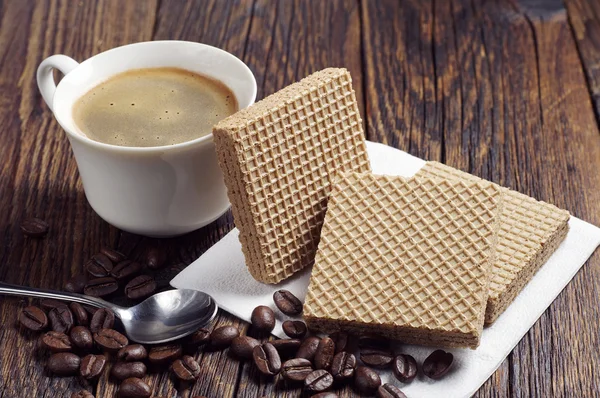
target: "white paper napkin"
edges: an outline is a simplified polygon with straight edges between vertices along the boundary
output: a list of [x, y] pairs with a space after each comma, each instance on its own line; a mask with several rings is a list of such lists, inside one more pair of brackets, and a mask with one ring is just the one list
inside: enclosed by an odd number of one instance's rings
[[[600, 244], [600, 229], [572, 216], [569, 222], [570, 229], [565, 240], [514, 301], [492, 326], [484, 329], [480, 345], [476, 350], [466, 349], [451, 349], [455, 359], [452, 371], [443, 380], [434, 382], [421, 375], [410, 384], [403, 385], [387, 372], [380, 372], [384, 381], [388, 380], [399, 386], [409, 398], [448, 397], [470, 397], [491, 375], [582, 266]], [[277, 285], [267, 285], [255, 281], [247, 271], [238, 237], [239, 231], [234, 229], [172, 280], [171, 285], [175, 287], [201, 290], [212, 296], [221, 308], [249, 322], [252, 310], [259, 305], [269, 305], [274, 308], [272, 296], [276, 290], [287, 289], [303, 300], [308, 286], [310, 273], [308, 269]], [[374, 173], [411, 177], [424, 165], [425, 161], [385, 145], [367, 142], [368, 151]], [[429, 347], [399, 346], [400, 351], [413, 355], [420, 364], [433, 349]], [[276, 311], [280, 318], [274, 331], [275, 335], [284, 337], [281, 327], [282, 314]]]

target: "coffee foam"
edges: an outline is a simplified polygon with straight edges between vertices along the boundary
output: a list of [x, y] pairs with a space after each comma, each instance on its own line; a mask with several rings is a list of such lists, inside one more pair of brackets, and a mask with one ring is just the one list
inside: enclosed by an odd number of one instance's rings
[[234, 95], [223, 83], [186, 70], [174, 68], [153, 68], [132, 70], [115, 76], [90, 90], [77, 101], [73, 109], [74, 120], [82, 134], [93, 140], [109, 144], [123, 146], [148, 147], [170, 145], [192, 140], [211, 133], [212, 126], [222, 119], [234, 113], [238, 106]]

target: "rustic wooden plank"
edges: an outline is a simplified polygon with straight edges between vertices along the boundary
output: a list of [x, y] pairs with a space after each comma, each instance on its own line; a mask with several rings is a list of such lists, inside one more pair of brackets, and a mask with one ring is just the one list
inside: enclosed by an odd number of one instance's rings
[[[573, 38], [561, 3], [529, 1], [498, 2], [440, 1], [363, 2], [366, 98], [368, 137], [397, 146], [416, 155], [445, 162], [567, 209], [576, 215], [597, 224], [599, 220], [600, 179], [592, 166], [600, 157], [600, 139], [585, 81]], [[508, 359], [479, 392], [476, 396], [592, 396], [597, 390], [597, 383], [589, 373], [600, 361], [594, 349], [599, 341], [594, 327], [585, 326], [598, 324], [598, 258], [596, 254], [525, 337]], [[573, 344], [571, 336], [577, 333], [577, 355], [567, 355]]]
[[574, 34], [579, 54], [587, 77], [588, 87], [591, 93], [595, 108], [597, 120], [600, 120], [600, 3], [592, 0], [564, 0], [566, 8], [568, 12], [568, 18]]
[[[72, 273], [79, 272], [83, 262], [103, 245], [113, 245], [118, 237], [118, 230], [103, 222], [87, 204], [67, 139], [38, 93], [35, 77], [36, 68], [43, 58], [56, 53], [65, 53], [80, 61], [98, 52], [121, 44], [150, 38], [154, 21], [154, 3], [143, 1], [122, 3], [118, 1], [84, 2], [56, 1], [0, 1], [0, 89], [2, 93], [0, 112], [0, 156], [3, 160], [0, 166], [0, 229], [4, 238], [0, 249], [0, 280], [45, 288], [60, 288]], [[27, 301], [4, 298], [0, 301], [0, 316], [3, 326], [0, 335], [4, 352], [0, 359], [0, 397], [45, 396], [68, 397], [81, 387], [75, 378], [49, 378], [44, 369], [44, 354], [35, 350], [38, 346], [37, 336], [20, 332], [14, 325], [17, 313]], [[43, 240], [24, 239], [19, 229], [20, 220], [31, 215], [46, 219], [52, 225], [49, 235]]]

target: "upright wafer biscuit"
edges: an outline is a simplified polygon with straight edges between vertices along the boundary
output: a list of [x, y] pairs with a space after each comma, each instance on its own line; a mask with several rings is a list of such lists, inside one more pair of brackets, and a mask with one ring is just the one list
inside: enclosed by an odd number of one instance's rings
[[254, 278], [264, 283], [276, 283], [313, 263], [326, 208], [331, 183], [337, 173], [347, 171], [370, 171], [363, 130], [350, 75], [345, 69], [329, 68], [313, 74], [306, 78], [225, 119], [213, 129], [219, 162], [223, 171], [236, 225], [240, 231], [240, 239], [248, 268]]
[[[550, 204], [536, 200], [530, 197], [515, 191], [507, 190], [504, 199], [504, 204], [500, 219], [500, 229], [497, 250], [498, 255], [493, 267], [485, 320], [486, 324], [492, 324], [497, 318], [510, 304], [528, 282], [556, 249], [565, 237], [568, 231], [569, 213]], [[470, 181], [482, 181], [480, 178], [437, 162], [428, 162], [415, 176], [423, 177]]]
[[449, 347], [478, 347], [483, 324], [488, 290], [490, 258], [494, 250], [498, 225], [497, 214], [501, 205], [502, 190], [490, 183], [415, 179], [352, 173], [343, 175], [333, 188], [304, 308], [304, 317], [310, 327], [325, 332], [344, 330], [358, 334], [381, 335], [408, 343]]

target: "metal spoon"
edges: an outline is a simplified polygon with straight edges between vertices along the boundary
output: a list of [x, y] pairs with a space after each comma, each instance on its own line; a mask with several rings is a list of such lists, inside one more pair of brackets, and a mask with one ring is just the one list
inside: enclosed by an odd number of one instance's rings
[[202, 292], [185, 289], [176, 289], [154, 294], [136, 306], [126, 308], [113, 304], [102, 299], [81, 294], [39, 289], [8, 284], [0, 282], [0, 294], [46, 298], [76, 302], [99, 308], [107, 308], [112, 310], [121, 321], [129, 338], [136, 342], [147, 344], [161, 343], [177, 339], [190, 334], [207, 324], [215, 317], [218, 307], [212, 297]]

